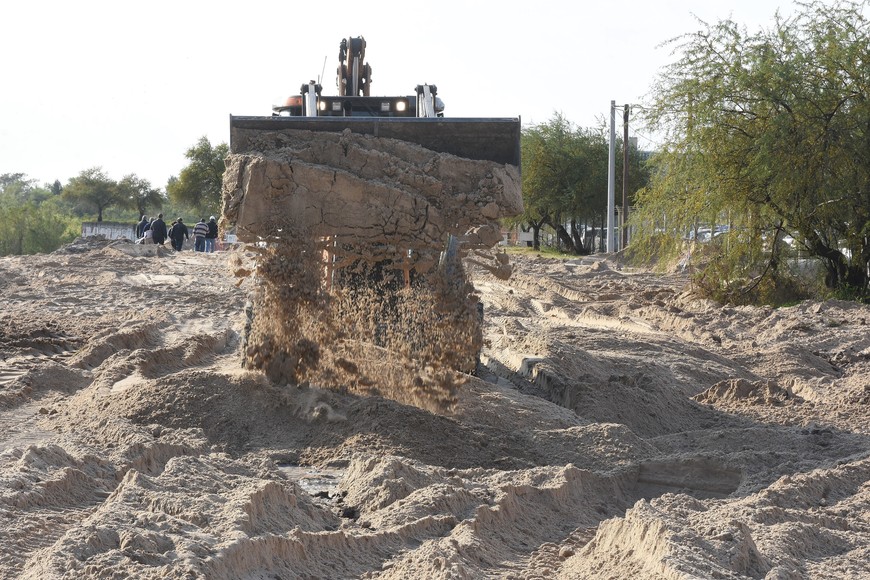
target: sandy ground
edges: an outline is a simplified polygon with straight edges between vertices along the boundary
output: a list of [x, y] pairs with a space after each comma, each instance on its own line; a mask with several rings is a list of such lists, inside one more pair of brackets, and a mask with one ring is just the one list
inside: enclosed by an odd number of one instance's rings
[[152, 247], [90, 241], [48, 255], [0, 258], [0, 434], [0, 574], [4, 578], [796, 578], [869, 578], [870, 569], [870, 307], [844, 302], [808, 302], [782, 309], [719, 306], [691, 295], [683, 278], [623, 270], [603, 259], [518, 258], [508, 282], [479, 271], [473, 280], [485, 305], [485, 347], [477, 375], [467, 379], [454, 412], [435, 413], [389, 399], [272, 383], [238, 364], [246, 285], [235, 287], [230, 254], [174, 254]]

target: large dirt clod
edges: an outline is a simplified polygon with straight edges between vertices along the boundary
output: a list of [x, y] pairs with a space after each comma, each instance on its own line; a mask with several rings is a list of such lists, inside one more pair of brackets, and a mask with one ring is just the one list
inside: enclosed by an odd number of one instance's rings
[[[245, 136], [246, 150], [229, 155], [224, 182], [223, 222], [234, 224], [240, 241], [261, 243], [257, 274], [260, 284], [254, 303], [252, 322], [243, 355], [246, 367], [261, 369], [275, 382], [306, 383], [378, 394], [441, 410], [452, 406], [462, 373], [473, 373], [482, 344], [479, 303], [461, 265], [461, 257], [474, 250], [475, 262], [504, 279], [511, 271], [505, 258], [487, 253], [501, 238], [498, 220], [522, 211], [518, 167], [436, 153], [412, 143], [345, 132], [339, 134], [303, 131], [259, 131]], [[452, 238], [456, 238], [449, 260], [443, 251]]]
[[263, 132], [248, 141], [251, 151], [229, 155], [224, 179], [223, 204], [224, 220], [235, 225], [240, 241], [255, 242], [274, 233], [275, 219], [290, 220], [317, 236], [335, 236], [341, 239], [348, 238], [363, 245], [399, 244], [410, 250], [428, 250], [442, 246], [448, 234], [461, 235], [478, 226], [496, 224], [499, 218], [516, 215], [523, 210], [518, 167], [486, 161], [465, 159], [428, 150], [412, 143], [350, 133], [318, 133], [307, 131]]

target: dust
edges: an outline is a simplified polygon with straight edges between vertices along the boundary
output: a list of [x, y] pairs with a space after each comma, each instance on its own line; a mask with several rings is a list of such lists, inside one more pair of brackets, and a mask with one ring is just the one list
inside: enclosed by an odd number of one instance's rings
[[271, 380], [278, 383], [303, 384], [366, 395], [379, 395], [432, 410], [447, 411], [455, 405], [457, 391], [465, 381], [465, 375], [474, 371], [482, 344], [479, 302], [459, 260], [450, 267], [431, 267], [422, 272], [410, 267], [407, 286], [402, 275], [409, 270], [389, 269], [394, 260], [370, 261], [361, 251], [348, 267], [333, 268], [334, 256], [324, 242], [285, 222], [268, 245], [257, 249], [256, 284], [250, 309], [250, 325], [243, 347], [244, 367], [263, 370]]
[[407, 142], [355, 134], [291, 130], [251, 132], [244, 151], [229, 155], [223, 188], [223, 222], [234, 226], [241, 240], [254, 244], [256, 268], [237, 270], [243, 276], [253, 275], [257, 279], [249, 311], [250, 327], [243, 346], [245, 367], [263, 370], [272, 381], [332, 388], [365, 395], [380, 395], [433, 410], [448, 411], [455, 405], [457, 391], [475, 369], [482, 345], [481, 304], [464, 270], [462, 258], [504, 280], [512, 273], [507, 255], [491, 250], [501, 238], [498, 220], [521, 211], [518, 168], [433, 152]]

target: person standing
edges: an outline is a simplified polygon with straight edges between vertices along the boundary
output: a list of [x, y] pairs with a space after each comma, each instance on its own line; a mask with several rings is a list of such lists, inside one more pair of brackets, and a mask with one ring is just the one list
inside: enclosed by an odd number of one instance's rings
[[179, 217], [173, 225], [169, 233], [169, 236], [172, 242], [172, 246], [175, 251], [181, 251], [183, 248], [184, 239], [189, 239], [189, 232], [181, 217]]
[[204, 218], [201, 218], [199, 222], [194, 227], [193, 232], [195, 243], [194, 251], [198, 252], [204, 252], [206, 243], [205, 241], [209, 230]]
[[152, 238], [154, 243], [158, 245], [163, 245], [167, 236], [167, 228], [165, 223], [163, 220], [163, 214], [159, 213], [156, 219], [151, 222]]
[[210, 220], [207, 225], [208, 229], [208, 233], [205, 237], [205, 251], [210, 253], [214, 252], [215, 248], [216, 240], [218, 236], [218, 228], [215, 216], [210, 216]]
[[147, 216], [143, 214], [140, 222], [138, 222], [136, 229], [136, 236], [137, 240], [142, 238], [146, 229], [149, 224], [149, 220]]

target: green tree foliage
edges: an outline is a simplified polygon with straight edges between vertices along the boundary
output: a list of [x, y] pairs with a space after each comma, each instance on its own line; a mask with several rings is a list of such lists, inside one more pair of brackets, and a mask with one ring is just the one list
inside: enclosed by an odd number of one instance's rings
[[136, 209], [139, 216], [146, 215], [148, 208], [154, 208], [158, 209], [162, 208], [165, 200], [163, 193], [157, 188], [153, 188], [148, 180], [137, 177], [134, 173], [122, 178], [118, 185], [121, 195], [127, 200], [126, 203], [131, 207]]
[[643, 248], [647, 257], [669, 258], [687, 252], [686, 236], [701, 225], [730, 227], [716, 244], [708, 245], [697, 279], [715, 296], [735, 301], [772, 300], [783, 286], [790, 284], [787, 235], [794, 239], [798, 248], [823, 263], [827, 287], [867, 294], [870, 259], [870, 22], [863, 16], [869, 3], [864, 2], [808, 3], [791, 19], [776, 17], [771, 29], [751, 33], [727, 19], [675, 40], [677, 60], [663, 71], [647, 116], [651, 126], [666, 136], [666, 145], [656, 159], [652, 185], [639, 196], [640, 211], [634, 215], [636, 249]]
[[114, 206], [124, 207], [129, 205], [130, 201], [115, 181], [109, 178], [100, 167], [95, 167], [83, 171], [71, 180], [63, 190], [62, 197], [76, 204], [88, 212], [96, 211], [98, 223], [103, 220], [103, 213], [106, 208]]
[[38, 187], [22, 173], [0, 175], [0, 214], [3, 218], [0, 222], [0, 256], [38, 253], [52, 251], [75, 237], [75, 229], [70, 218], [58, 211], [57, 197], [51, 189]]
[[33, 180], [26, 179], [25, 173], [7, 173], [0, 176], [0, 194], [6, 200], [16, 197], [20, 197], [20, 192], [27, 191], [33, 187]]
[[[604, 129], [587, 129], [577, 128], [557, 113], [549, 122], [524, 129], [521, 142], [523, 164], [522, 181], [525, 212], [517, 220], [535, 230], [535, 247], [539, 248], [538, 233], [541, 226], [548, 225], [554, 229], [563, 245], [574, 253], [587, 254], [592, 251], [591, 240], [581, 234], [589, 227], [597, 227], [600, 232], [606, 221], [607, 197], [608, 139]], [[648, 175], [635, 148], [630, 151], [629, 192], [646, 184]], [[617, 188], [622, 191], [622, 160], [620, 155]], [[571, 226], [570, 234], [565, 227], [568, 222]]]
[[185, 155], [190, 162], [181, 172], [178, 178], [171, 178], [168, 183], [166, 189], [170, 199], [175, 204], [195, 208], [201, 215], [218, 214], [221, 206], [221, 191], [222, 179], [225, 168], [225, 159], [229, 151], [227, 144], [223, 142], [213, 147], [207, 138], [203, 135], [196, 144], [187, 151]]
[[13, 202], [29, 202], [40, 203], [52, 197], [52, 191], [46, 188], [37, 186], [35, 181], [27, 178], [25, 174], [21, 173], [14, 173], [0, 175], [0, 195], [7, 204]]
[[13, 255], [51, 252], [75, 238], [75, 225], [70, 223], [70, 218], [53, 211], [47, 206], [41, 206], [30, 202], [3, 209], [4, 218], [0, 225], [0, 255]]

